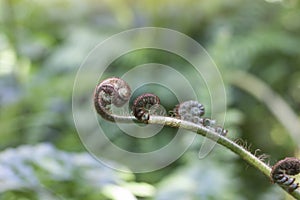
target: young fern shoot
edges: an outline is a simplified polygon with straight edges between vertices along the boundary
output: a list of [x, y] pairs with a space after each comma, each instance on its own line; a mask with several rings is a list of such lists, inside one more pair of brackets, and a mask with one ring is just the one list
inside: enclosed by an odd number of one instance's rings
[[298, 190], [299, 184], [295, 182], [294, 178], [289, 177], [289, 175], [297, 175], [300, 171], [300, 160], [296, 158], [287, 158], [278, 162], [271, 168], [258, 157], [254, 155], [247, 149], [226, 137], [228, 131], [222, 127], [218, 126], [215, 126], [216, 120], [201, 117], [205, 114], [205, 109], [203, 105], [196, 101], [192, 100], [180, 103], [172, 111], [173, 115], [170, 117], [159, 114], [161, 112], [154, 110], [160, 106], [160, 100], [156, 95], [148, 93], [141, 95], [135, 99], [132, 108], [133, 115], [124, 115], [114, 114], [111, 109], [111, 106], [121, 107], [127, 103], [131, 96], [131, 90], [128, 84], [124, 80], [114, 77], [112, 78], [108, 78], [97, 85], [94, 92], [94, 105], [97, 112], [100, 115], [105, 119], [112, 122], [132, 123], [137, 122], [162, 125], [189, 130], [215, 141], [219, 144], [230, 150], [251, 165], [271, 179], [273, 183], [276, 183], [285, 190], [289, 192], [293, 197], [300, 200], [300, 191]]

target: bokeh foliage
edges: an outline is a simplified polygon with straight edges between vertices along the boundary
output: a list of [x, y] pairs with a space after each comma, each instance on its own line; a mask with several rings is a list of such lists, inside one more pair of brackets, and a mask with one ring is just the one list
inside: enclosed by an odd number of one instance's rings
[[[72, 89], [76, 72], [84, 58], [94, 46], [113, 34], [135, 27], [154, 26], [170, 28], [188, 35], [203, 45], [216, 63], [223, 77], [227, 92], [228, 107], [225, 127], [229, 129], [229, 137], [243, 139], [245, 145], [253, 151], [257, 149], [269, 155], [271, 164], [283, 157], [297, 155], [299, 146], [283, 124], [275, 118], [266, 105], [245, 90], [256, 90], [251, 83], [242, 89], [236, 81], [235, 72], [250, 74], [261, 80], [283, 99], [292, 109], [298, 117], [300, 112], [300, 2], [296, 0], [240, 1], [241, 0], [166, 1], [78, 0], [74, 1], [68, 0], [1, 0], [0, 5], [0, 142], [1, 156], [6, 156], [9, 147], [19, 147], [14, 151], [20, 151], [20, 145], [27, 144], [38, 150], [37, 144], [44, 142], [50, 143], [69, 154], [81, 154], [85, 150], [77, 135], [72, 116]], [[230, 153], [224, 153], [222, 147], [217, 147], [209, 158], [199, 161], [197, 155], [202, 139], [198, 137], [188, 152], [177, 161], [164, 169], [149, 173], [132, 175], [130, 180], [124, 180], [131, 183], [136, 182], [137, 192], [132, 194], [140, 198], [159, 199], [281, 199], [283, 194], [264, 177]], [[91, 180], [87, 180], [87, 186], [81, 187], [80, 176], [75, 173], [62, 186], [61, 177], [59, 181], [45, 176], [36, 178], [42, 180], [46, 187], [68, 199], [82, 199], [81, 194], [90, 194], [89, 199], [117, 199], [104, 193], [101, 185], [97, 194], [91, 185], [95, 186]], [[139, 51], [115, 62], [107, 71], [106, 77], [122, 74], [126, 67], [113, 68], [113, 65], [121, 65], [130, 68], [142, 63], [157, 62], [172, 66], [178, 66], [183, 73], [190, 74], [188, 63], [166, 53], [149, 51]], [[124, 147], [134, 147], [134, 151], [145, 152], [156, 148], [172, 138], [173, 130], [165, 129], [166, 134], [159, 135], [159, 142], [146, 143], [128, 138], [119, 139], [120, 132], [115, 127], [112, 131], [112, 141]], [[2, 190], [4, 199], [19, 198], [31, 199], [40, 195], [51, 195], [19, 186], [17, 188]], [[166, 107], [170, 109], [176, 104], [176, 100], [164, 101]], [[150, 190], [156, 188], [150, 196], [136, 193]], [[33, 170], [40, 175], [41, 169], [33, 162]], [[110, 171], [119, 181], [123, 175]], [[82, 173], [85, 169], [79, 165], [74, 168]], [[58, 162], [54, 152], [50, 162]], [[0, 170], [0, 180], [11, 181], [1, 176], [4, 171]], [[99, 171], [108, 170], [99, 163]], [[159, 93], [163, 100], [163, 88]], [[118, 187], [125, 188], [124, 184]]]

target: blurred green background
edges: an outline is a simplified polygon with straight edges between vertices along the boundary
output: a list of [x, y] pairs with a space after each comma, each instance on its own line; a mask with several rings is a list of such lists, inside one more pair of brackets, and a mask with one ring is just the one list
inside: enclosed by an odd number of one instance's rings
[[[158, 171], [140, 174], [119, 172], [104, 166], [87, 153], [77, 134], [72, 115], [72, 90], [76, 72], [86, 56], [97, 44], [112, 35], [131, 28], [149, 26], [170, 28], [186, 34], [203, 45], [217, 65], [223, 77], [226, 89], [228, 106], [225, 126], [229, 131], [228, 137], [233, 139], [242, 138], [238, 142], [252, 151], [261, 150], [257, 155], [264, 153], [269, 157], [265, 160], [272, 165], [278, 160], [288, 156], [297, 156], [299, 152], [300, 74], [300, 2], [296, 0], [271, 0], [261, 1], [215, 0], [186, 1], [176, 0], [159, 1], [85, 0], [1, 0], [0, 5], [0, 194], [0, 199], [8, 200], [21, 199], [157, 199], [161, 200], [176, 199], [287, 199], [283, 191], [260, 173], [221, 146], [217, 146], [208, 158], [199, 161], [197, 156], [201, 142], [200, 137], [181, 158], [167, 167]], [[118, 61], [120, 65], [132, 66], [155, 61], [172, 66], [175, 62], [183, 73], [189, 73], [187, 63], [159, 52], [141, 52]], [[172, 130], [166, 129], [171, 134], [160, 134], [159, 140], [147, 144], [128, 138], [119, 138], [117, 129], [113, 129], [111, 140], [123, 147], [135, 147], [140, 152], [146, 152], [162, 145], [172, 137]], [[123, 73], [124, 69], [111, 67], [104, 76], [108, 77]], [[177, 103], [175, 99], [165, 105], [169, 110]], [[113, 165], [126, 168], [119, 163]]]

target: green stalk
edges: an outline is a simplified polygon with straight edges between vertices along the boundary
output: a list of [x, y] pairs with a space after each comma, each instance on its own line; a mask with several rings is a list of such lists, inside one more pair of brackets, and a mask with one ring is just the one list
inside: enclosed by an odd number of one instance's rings
[[[269, 166], [254, 155], [243, 147], [226, 137], [220, 135], [211, 130], [197, 124], [182, 120], [170, 117], [160, 116], [151, 116], [149, 120], [148, 119], [148, 124], [166, 125], [167, 126], [177, 128], [181, 128], [198, 134], [217, 142], [217, 143], [230, 150], [241, 158], [249, 164], [264, 174], [268, 178], [271, 180], [270, 174], [271, 170], [270, 166]], [[132, 116], [118, 116], [115, 122], [128, 123], [133, 123], [138, 121]], [[290, 193], [286, 191], [287, 188], [281, 185], [279, 185], [283, 190], [295, 198], [300, 200], [300, 191], [296, 190]]]

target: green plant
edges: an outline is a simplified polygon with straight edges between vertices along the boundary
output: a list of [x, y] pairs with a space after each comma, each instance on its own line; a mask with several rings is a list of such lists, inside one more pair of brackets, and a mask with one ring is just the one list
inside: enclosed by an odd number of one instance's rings
[[[34, 146], [28, 145], [23, 145], [15, 149], [11, 148], [0, 153], [0, 188], [1, 200], [18, 199], [85, 199], [89, 200], [100, 199], [119, 199], [123, 198], [128, 199], [135, 200], [139, 197], [151, 197], [154, 193], [154, 187], [148, 184], [134, 181], [134, 174], [128, 172], [125, 176], [120, 173], [97, 162], [92, 156], [87, 153], [72, 153], [59, 150], [49, 143], [42, 143]], [[118, 168], [125, 167], [114, 164]]]
[[[143, 123], [164, 125], [176, 128], [180, 128], [194, 132], [215, 141], [233, 152], [245, 161], [260, 171], [271, 180], [276, 183], [286, 191], [287, 191], [295, 198], [300, 199], [300, 191], [296, 190], [298, 187], [298, 183], [294, 183], [295, 179], [289, 177], [288, 175], [294, 175], [300, 173], [300, 161], [296, 158], [280, 161], [273, 167], [273, 169], [264, 162], [261, 156], [257, 156], [235, 142], [228, 138], [217, 129], [211, 126], [213, 124], [206, 125], [204, 122], [200, 123], [196, 123], [183, 119], [173, 118], [175, 117], [160, 116], [154, 113], [150, 115], [150, 107], [159, 103], [159, 100], [154, 101], [147, 95], [143, 95], [138, 97], [133, 106], [133, 111], [138, 110], [142, 111], [139, 116], [113, 114], [110, 106], [115, 105], [119, 107], [125, 104], [125, 102], [129, 99], [131, 92], [129, 85], [124, 80], [117, 78], [108, 78], [102, 82], [96, 87], [94, 95], [94, 104], [97, 111], [104, 119], [114, 122], [114, 121], [125, 123], [141, 122]], [[158, 99], [158, 97], [151, 95], [151, 97]]]

